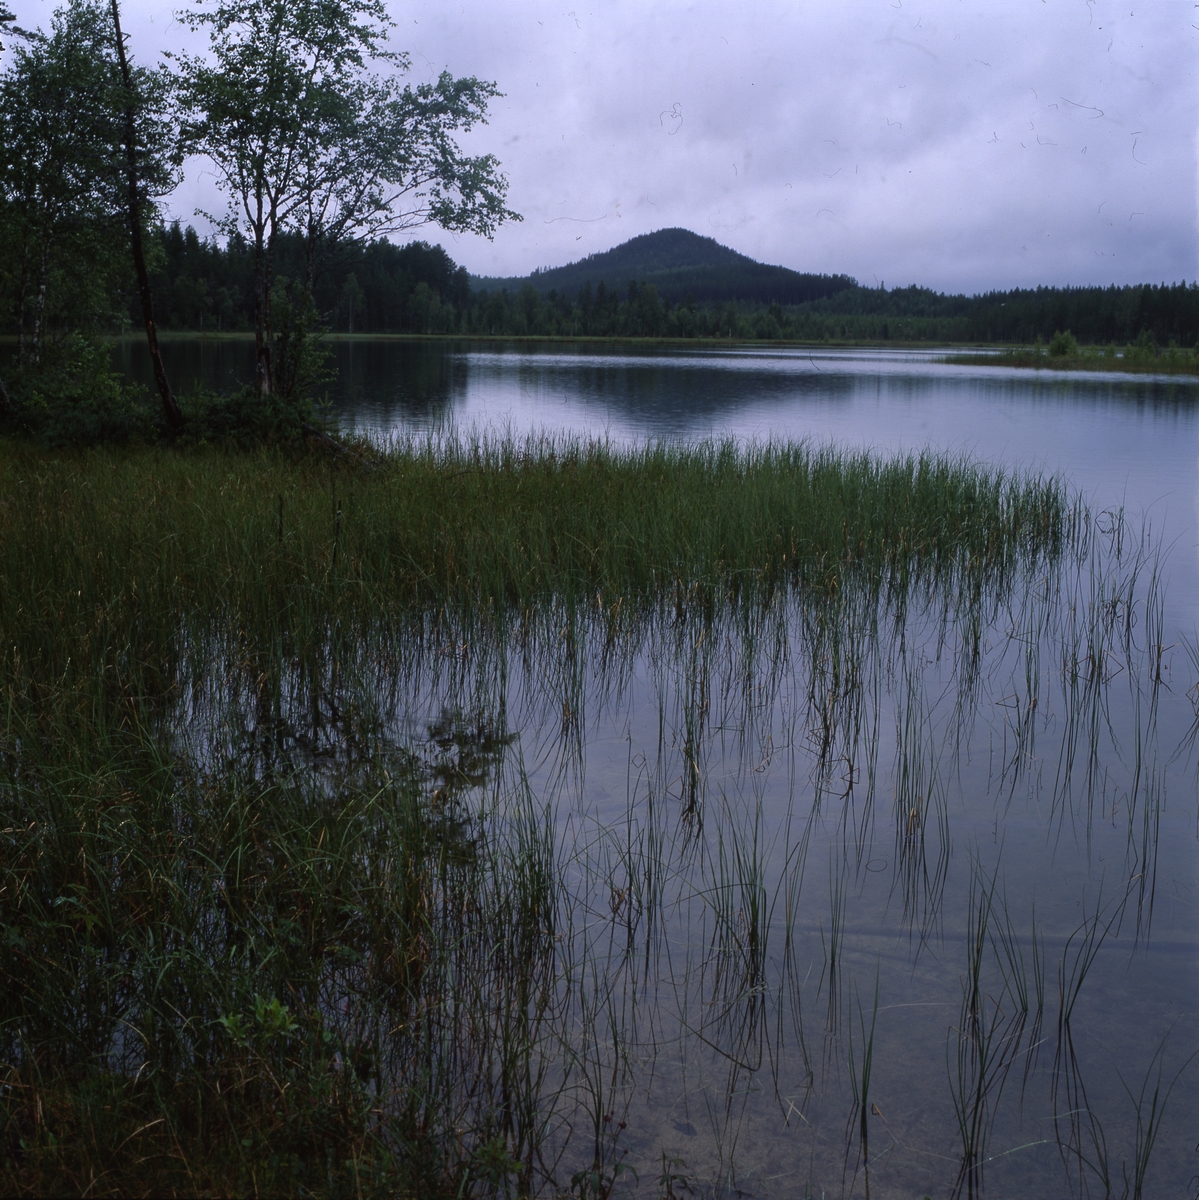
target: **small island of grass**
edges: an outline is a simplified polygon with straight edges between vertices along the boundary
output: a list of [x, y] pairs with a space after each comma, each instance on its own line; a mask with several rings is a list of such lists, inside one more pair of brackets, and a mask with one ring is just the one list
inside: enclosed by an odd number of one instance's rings
[[1195, 348], [1178, 347], [1174, 342], [1161, 351], [1149, 336], [1143, 336], [1135, 343], [1119, 348], [1113, 343], [1106, 346], [1081, 345], [1069, 331], [1056, 333], [1047, 346], [1038, 338], [1032, 346], [1006, 347], [996, 350], [970, 350], [947, 355], [943, 361], [955, 365], [1015, 367], [1061, 371], [1092, 371], [1140, 374], [1199, 375], [1199, 355]]

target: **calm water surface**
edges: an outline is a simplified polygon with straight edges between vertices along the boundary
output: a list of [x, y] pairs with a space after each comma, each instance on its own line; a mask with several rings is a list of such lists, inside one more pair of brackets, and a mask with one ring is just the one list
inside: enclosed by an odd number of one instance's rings
[[[902, 613], [847, 614], [836, 642], [799, 597], [766, 614], [644, 630], [614, 652], [597, 627], [545, 632], [518, 651], [499, 645], [416, 667], [389, 714], [401, 737], [418, 742], [447, 712], [500, 723], [517, 737], [494, 786], [529, 787], [558, 831], [559, 865], [572, 899], [563, 1008], [576, 1032], [561, 1084], [595, 1120], [603, 1163], [634, 1167], [645, 1190], [671, 1160], [702, 1195], [938, 1197], [979, 1184], [958, 1172], [968, 1143], [979, 1145], [983, 1195], [1193, 1196], [1199, 1171], [1199, 1071], [1184, 1064], [1199, 1045], [1199, 809], [1194, 731], [1199, 707], [1199, 649], [1190, 652], [1199, 618], [1199, 381], [940, 366], [932, 353], [734, 349], [694, 351], [371, 341], [335, 343], [329, 419], [377, 435], [548, 433], [644, 440], [804, 440], [881, 451], [935, 450], [1064, 478], [1098, 513], [1123, 511], [1125, 523], [1099, 515], [1091, 558], [1029, 576], [969, 609], [934, 596]], [[245, 341], [167, 341], [175, 387], [246, 377], [252, 348]], [[146, 376], [139, 345], [122, 349], [130, 372]], [[1177, 1077], [1164, 1117], [1152, 1105]]]
[[[937, 363], [938, 351], [743, 349], [701, 351], [432, 341], [340, 340], [332, 343], [334, 376], [325, 393], [332, 419], [345, 428], [381, 433], [418, 434], [439, 431], [564, 432], [625, 442], [714, 438], [805, 440], [885, 451], [935, 449], [1017, 469], [1057, 474], [1084, 491], [1097, 508], [1118, 507], [1151, 525], [1170, 547], [1171, 611], [1185, 629], [1199, 622], [1199, 380], [949, 366]], [[167, 339], [164, 351], [178, 391], [198, 380], [218, 389], [252, 377], [252, 345], [247, 339]], [[143, 343], [133, 339], [120, 344], [121, 364], [148, 384], [151, 378]]]

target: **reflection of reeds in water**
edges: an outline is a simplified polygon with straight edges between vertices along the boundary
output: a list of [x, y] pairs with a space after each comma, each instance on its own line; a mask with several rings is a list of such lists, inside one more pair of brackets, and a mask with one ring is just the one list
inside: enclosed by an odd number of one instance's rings
[[[961, 1144], [961, 1162], [952, 1194], [974, 1198], [983, 1195], [983, 1172], [998, 1106], [1013, 1063], [1025, 1055], [1025, 1084], [1039, 1040], [1042, 995], [1039, 987], [1043, 974], [1034, 924], [1031, 944], [1034, 985], [1038, 1001], [1029, 1033], [1030, 998], [1027, 967], [1005, 900], [996, 901], [997, 877], [988, 878], [975, 862], [966, 918], [966, 961], [962, 984], [962, 999], [957, 1025], [950, 1030], [949, 1080]], [[997, 976], [997, 985], [992, 992], [988, 981]]]
[[860, 1036], [860, 1062], [855, 1057], [852, 1022], [850, 1022], [848, 1043], [849, 1072], [852, 1094], [852, 1105], [847, 1127], [848, 1134], [846, 1152], [847, 1160], [854, 1132], [858, 1139], [858, 1161], [862, 1168], [866, 1200], [870, 1197], [869, 1111], [870, 1099], [870, 1084], [873, 1064], [874, 1044], [879, 1004], [879, 976], [877, 970], [868, 1031], [860, 995], [856, 998]]
[[[222, 1144], [214, 1185], [240, 1191], [239, 1179], [276, 1191], [306, 1186], [291, 1161], [314, 1138], [330, 1138], [344, 1160], [329, 1181], [379, 1167], [375, 1114], [382, 1103], [396, 1132], [435, 1164], [455, 1142], [456, 1121], [472, 1125], [477, 1149], [500, 1139], [514, 1163], [528, 1163], [545, 1136], [542, 1112], [531, 1102], [529, 1054], [553, 999], [554, 850], [543, 813], [517, 802], [496, 822], [460, 804], [472, 772], [494, 765], [504, 739], [441, 730], [456, 751], [421, 766], [379, 763], [373, 774], [331, 791], [293, 773], [266, 783], [227, 765], [180, 780], [178, 760], [164, 764], [158, 747], [132, 734], [106, 738], [100, 762], [78, 754], [55, 765], [25, 763], [28, 774], [14, 795], [29, 824], [5, 846], [5, 882], [11, 896], [8, 918], [25, 931], [20, 985], [9, 961], [3, 1054], [11, 1069], [8, 1115], [20, 1121], [24, 1100], [53, 1114], [32, 1143], [43, 1159], [63, 1131], [92, 1123], [97, 1138], [68, 1144], [61, 1169], [86, 1173], [123, 1139], [164, 1180], [180, 1153], [187, 1169], [212, 1170], [202, 1138]], [[94, 1100], [69, 1092], [49, 1048], [92, 1071], [101, 1090]], [[71, 917], [54, 901], [70, 895]]]
[[[786, 448], [617, 451], [589, 445], [449, 444], [401, 449], [370, 472], [337, 476], [276, 455], [6, 460], [0, 467], [24, 489], [0, 550], [3, 681], [3, 949], [4, 1147], [26, 1144], [5, 1178], [77, 1185], [107, 1170], [152, 1184], [219, 1190], [382, 1190], [438, 1195], [605, 1194], [679, 1155], [656, 1109], [682, 1103], [707, 1130], [693, 1179], [736, 1181], [739, 1156], [761, 1152], [761, 1088], [795, 1139], [820, 1127], [820, 1110], [843, 1106], [869, 1188], [879, 1188], [868, 1117], [887, 1065], [878, 973], [870, 1019], [854, 979], [864, 937], [850, 922], [894, 899], [898, 926], [944, 958], [949, 895], [967, 910], [962, 1001], [949, 1041], [949, 1091], [960, 1139], [958, 1191], [979, 1194], [1008, 1075], [1018, 1062], [1033, 1104], [1046, 984], [1044, 935], [1021, 933], [993, 873], [974, 863], [966, 901], [951, 869], [959, 766], [999, 708], [993, 789], [1011, 804], [1019, 781], [1036, 790], [1046, 742], [1058, 750], [1049, 826], [1122, 820], [1141, 937], [1148, 938], [1169, 757], [1157, 749], [1165, 654], [1158, 568], [1118, 521], [1098, 533], [1057, 488], [927, 459], [889, 462]], [[1051, 1097], [1071, 1180], [1114, 1177], [1101, 1125], [1085, 1095], [1070, 1022], [1107, 930], [1095, 915], [1063, 952]], [[1140, 1088], [1129, 1189], [1142, 1189], [1170, 1088], [1159, 1074]], [[624, 803], [593, 798], [592, 733], [600, 724], [628, 740]], [[875, 792], [895, 787], [890, 880], [875, 845]], [[813, 997], [826, 1003], [824, 1072], [810, 1060], [802, 1013]], [[810, 1176], [846, 1168], [813, 1135]], [[1114, 679], [1128, 681], [1127, 723], [1114, 718]]]
[[1112, 1184], [1107, 1141], [1101, 1119], [1089, 1099], [1075, 1048], [1072, 1019], [1084, 984], [1107, 937], [1123, 917], [1128, 897], [1106, 908], [1101, 903], [1067, 939], [1058, 963], [1058, 984], [1059, 1000], [1056, 1031], [1056, 1045], [1052, 1075], [1052, 1098], [1058, 1145], [1068, 1169], [1073, 1168], [1078, 1188], [1085, 1193], [1088, 1172], [1109, 1195]]
[[[941, 911], [941, 901], [947, 877], [951, 842], [938, 752], [927, 724], [923, 693], [917, 681], [908, 678], [898, 735], [895, 777], [895, 887], [902, 895], [904, 920], [919, 929], [921, 939], [928, 937]], [[929, 849], [930, 833], [936, 840], [936, 849], [930, 864]]]
[[822, 941], [824, 945], [824, 970], [821, 977], [821, 984], [826, 976], [828, 981], [826, 1030], [834, 1034], [838, 1027], [842, 989], [845, 911], [845, 886], [844, 867], [838, 856], [834, 856], [829, 866], [829, 929], [826, 943], [822, 932]]
[[1131, 1162], [1126, 1157], [1122, 1164], [1122, 1176], [1123, 1194], [1131, 1200], [1143, 1200], [1149, 1161], [1161, 1127], [1162, 1118], [1171, 1093], [1181, 1077], [1199, 1053], [1195, 1050], [1183, 1060], [1163, 1090], [1168, 1033], [1163, 1038], [1149, 1062], [1139, 1093], [1135, 1096], [1121, 1076], [1121, 1084], [1133, 1107], [1135, 1115]]

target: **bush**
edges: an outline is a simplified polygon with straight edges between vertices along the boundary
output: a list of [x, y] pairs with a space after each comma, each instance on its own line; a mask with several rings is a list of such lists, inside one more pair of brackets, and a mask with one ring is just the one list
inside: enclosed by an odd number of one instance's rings
[[307, 292], [282, 277], [276, 281], [272, 294], [276, 331], [272, 348], [274, 391], [263, 397], [252, 384], [226, 395], [198, 389], [182, 402], [187, 423], [184, 435], [188, 441], [232, 444], [242, 448], [291, 442], [302, 436], [304, 426], [313, 421], [312, 396], [317, 387], [330, 379], [328, 348], [321, 343], [317, 335], [317, 315]]
[[121, 444], [154, 438], [160, 432], [160, 418], [145, 393], [129, 384], [125, 377], [112, 369], [109, 349], [93, 339], [74, 335], [47, 353], [39, 367], [14, 374], [9, 385], [12, 407], [6, 422], [11, 430], [52, 448], [73, 445]]
[[123, 373], [113, 368], [111, 347], [100, 339], [76, 334], [43, 349], [38, 366], [3, 372], [9, 405], [6, 411], [0, 406], [0, 431], [55, 449], [70, 446], [95, 446], [176, 440], [230, 444], [244, 449], [259, 445], [284, 443], [300, 439], [305, 425], [313, 422], [312, 388], [324, 375], [327, 351], [303, 329], [289, 327], [288, 335], [277, 345], [280, 380], [276, 392], [263, 398], [252, 385], [224, 395], [200, 389], [180, 401], [187, 422], [182, 432], [167, 427], [157, 396], [130, 382]]
[[185, 437], [188, 441], [232, 444], [242, 448], [293, 441], [301, 437], [304, 425], [312, 420], [311, 402], [274, 395], [260, 396], [252, 385], [231, 393], [222, 395], [199, 388], [183, 401], [186, 422]]
[[1049, 344], [1048, 354], [1052, 357], [1078, 356], [1080, 347], [1071, 332], [1068, 330], [1064, 332], [1056, 331]]
[[320, 320], [312, 300], [306, 289], [280, 276], [272, 290], [272, 308], [274, 316], [273, 373], [274, 391], [288, 403], [300, 403], [309, 399], [321, 385], [328, 383], [332, 377], [329, 367], [330, 351], [320, 340]]
[[1124, 356], [1126, 360], [1137, 361], [1149, 360], [1157, 357], [1157, 348], [1155, 340], [1149, 330], [1142, 330], [1135, 344], [1130, 344], [1125, 348]]

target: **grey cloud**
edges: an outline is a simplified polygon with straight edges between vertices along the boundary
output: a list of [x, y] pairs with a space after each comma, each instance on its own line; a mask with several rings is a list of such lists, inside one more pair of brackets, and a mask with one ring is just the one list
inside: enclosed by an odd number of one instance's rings
[[[1189, 2], [1126, 8], [1104, 1], [991, 0], [980, 5], [881, 0], [796, 4], [643, 4], [623, 0], [590, 7], [460, 0], [444, 5], [393, 7], [397, 46], [413, 53], [413, 78], [433, 77], [442, 68], [495, 80], [505, 94], [468, 145], [498, 155], [511, 182], [510, 202], [526, 219], [501, 230], [494, 241], [422, 231], [478, 274], [517, 274], [607, 248], [639, 233], [676, 224], [708, 234], [754, 257], [804, 270], [848, 271], [862, 279], [972, 291], [998, 286], [1167, 280], [1199, 276], [1199, 235], [1196, 228], [1196, 31]], [[165, 8], [127, 0], [139, 55], [163, 48]], [[182, 216], [214, 202], [195, 172], [172, 206]], [[49, 5], [29, 0], [16, 5], [24, 23], [48, 21]]]

